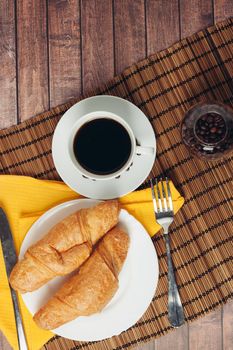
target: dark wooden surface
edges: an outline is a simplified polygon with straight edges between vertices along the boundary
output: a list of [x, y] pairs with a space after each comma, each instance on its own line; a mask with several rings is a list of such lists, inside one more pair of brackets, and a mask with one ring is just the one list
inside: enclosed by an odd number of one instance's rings
[[[209, 25], [233, 15], [233, 0], [89, 0], [0, 0], [0, 79], [1, 83], [0, 96], [0, 127], [6, 127], [26, 119], [53, 106], [66, 102], [82, 93], [87, 93], [105, 83], [132, 63], [168, 46], [179, 40]], [[179, 329], [151, 343], [138, 347], [138, 350], [165, 350], [169, 349], [186, 350], [233, 350], [233, 301], [223, 307], [189, 325], [185, 325]], [[10, 349], [3, 336], [0, 336], [0, 350], [6, 350]]]

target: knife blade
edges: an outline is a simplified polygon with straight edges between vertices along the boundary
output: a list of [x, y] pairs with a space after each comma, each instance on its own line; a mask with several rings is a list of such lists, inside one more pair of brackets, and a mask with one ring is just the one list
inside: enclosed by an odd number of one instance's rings
[[[0, 236], [2, 248], [3, 255], [5, 263], [6, 271], [8, 279], [13, 268], [17, 261], [17, 257], [11, 232], [8, 220], [4, 211], [1, 207], [0, 210]], [[17, 333], [19, 348], [21, 350], [28, 350], [25, 334], [21, 317], [19, 308], [17, 295], [15, 291], [9, 286], [13, 303], [16, 325]]]

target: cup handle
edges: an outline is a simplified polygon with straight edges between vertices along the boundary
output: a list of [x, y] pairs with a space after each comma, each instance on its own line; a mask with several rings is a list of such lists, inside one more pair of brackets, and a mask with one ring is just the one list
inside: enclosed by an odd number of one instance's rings
[[154, 148], [152, 147], [146, 147], [136, 146], [136, 154], [139, 155], [150, 155], [154, 154]]

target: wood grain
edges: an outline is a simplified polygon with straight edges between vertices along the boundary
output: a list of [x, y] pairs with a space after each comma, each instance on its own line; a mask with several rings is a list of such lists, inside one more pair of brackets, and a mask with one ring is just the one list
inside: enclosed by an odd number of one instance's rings
[[189, 348], [188, 335], [188, 324], [184, 324], [183, 326], [169, 333], [163, 337], [159, 338], [156, 340], [157, 348], [158, 350], [162, 350], [173, 349], [175, 343], [176, 349], [182, 350], [186, 350]]
[[183, 38], [192, 34], [212, 24], [213, 22], [213, 15], [212, 0], [180, 0], [180, 13], [181, 33], [181, 37]]
[[[0, 127], [4, 128], [16, 123], [17, 121], [17, 112], [16, 89], [16, 59], [15, 26], [15, 9], [13, 0], [3, 2], [2, 0], [0, 3], [0, 30], [1, 34], [0, 47], [0, 60], [1, 64], [0, 77], [1, 84], [0, 95]], [[8, 345], [4, 335], [0, 332], [0, 349], [7, 350], [13, 349]]]
[[[223, 350], [232, 350], [233, 346], [233, 302], [231, 301], [223, 306], [222, 309], [222, 330], [223, 346]], [[222, 21], [227, 18], [233, 16], [233, 1], [231, 0], [214, 0], [214, 19], [215, 23], [219, 21]]]
[[162, 0], [156, 1], [152, 0], [148, 0], [146, 3], [146, 15], [147, 37], [147, 55], [150, 55], [157, 51], [159, 51], [170, 46], [176, 42], [180, 40], [179, 10], [179, 4], [178, 0]]
[[149, 341], [151, 342], [147, 342], [146, 344], [143, 344], [135, 348], [135, 350], [158, 350], [156, 346], [154, 341]]
[[[157, 51], [161, 50], [172, 45], [172, 44], [180, 40], [180, 36], [179, 9], [179, 4], [177, 0], [167, 1], [169, 0], [161, 1], [162, 0], [156, 1], [150, 0], [146, 2], [147, 38], [147, 54], [150, 55]], [[154, 345], [156, 348], [156, 350], [163, 350], [172, 349], [176, 343], [176, 348], [180, 350], [188, 350], [188, 326], [186, 323], [184, 326], [156, 340]]]
[[[0, 40], [0, 63], [1, 61], [0, 78], [1, 85], [0, 94], [0, 128], [4, 128], [17, 123], [17, 99], [16, 76], [16, 51], [15, 28], [15, 8], [13, 0], [7, 0], [5, 1], [0, 1], [0, 31], [1, 35]], [[0, 331], [0, 350], [12, 350], [12, 347], [8, 343], [4, 335]]]
[[17, 122], [17, 109], [16, 86], [16, 58], [15, 35], [15, 15], [14, 0], [8, 0], [6, 1], [0, 1], [0, 31], [1, 35], [0, 46], [0, 60], [1, 64], [0, 75], [1, 86], [0, 93], [0, 127], [3, 128], [11, 125]]
[[145, 23], [145, 10], [144, 1], [140, 0], [133, 1], [131, 0], [115, 0], [114, 3], [114, 17], [115, 39], [115, 73], [118, 74], [133, 63], [138, 61], [146, 56]]
[[13, 350], [13, 349], [9, 344], [6, 339], [4, 335], [0, 332], [0, 349], [3, 350]]
[[[229, 303], [223, 306], [222, 309], [222, 328], [223, 348], [224, 350], [228, 350], [232, 349], [233, 345], [233, 302], [229, 302]], [[214, 0], [214, 22], [222, 21], [227, 18], [233, 16], [233, 1], [231, 0]]]
[[215, 350], [222, 350], [222, 343], [221, 320], [221, 314], [220, 310], [217, 310], [189, 325], [189, 350], [198, 350], [202, 349]]
[[224, 305], [223, 308], [223, 321], [222, 328], [223, 336], [222, 334], [223, 340], [223, 350], [232, 350], [233, 346], [233, 301], [230, 301], [230, 302]]
[[18, 54], [18, 86], [19, 116], [20, 120], [24, 120], [43, 111], [47, 110], [49, 105], [48, 100], [48, 68], [47, 45], [47, 26], [46, 21], [47, 17], [46, 4], [46, 0], [29, 0], [27, 1], [17, 1], [17, 32]]
[[[62, 103], [76, 96], [81, 92], [82, 84], [85, 92], [92, 90], [109, 80], [114, 75], [114, 53], [115, 55], [115, 72], [119, 73], [126, 67], [146, 56], [171, 44], [179, 39], [179, 20], [178, 5], [180, 1], [180, 9], [181, 37], [185, 37], [213, 23], [213, 13], [215, 22], [222, 20], [233, 15], [233, 0], [213, 0], [214, 8], [211, 0], [144, 0], [113, 0], [113, 7], [111, 0], [88, 0], [80, 1], [48, 0], [46, 6], [46, 0], [29, 0], [27, 1], [14, 1], [17, 5], [17, 40], [18, 54], [17, 58], [19, 98], [19, 115], [22, 120], [49, 108], [49, 92], [52, 106]], [[190, 349], [222, 349], [231, 350], [233, 342], [233, 301], [223, 306], [222, 323], [220, 309], [212, 313], [190, 325], [190, 339], [187, 345], [188, 334], [187, 325], [157, 340], [138, 347], [137, 350]], [[15, 12], [13, 0], [0, 1], [0, 55], [1, 63], [0, 78], [1, 82], [0, 99], [0, 126], [4, 127], [16, 122], [17, 111], [15, 29]], [[0, 335], [0, 350], [11, 350], [4, 337]], [[82, 44], [80, 40], [80, 13], [81, 20]], [[82, 54], [79, 50], [82, 45]]]
[[82, 1], [81, 13], [82, 23], [82, 53], [83, 75], [83, 90], [87, 93], [99, 87], [111, 79], [114, 75], [114, 57], [113, 34], [113, 9], [111, 0], [91, 0], [89, 1]]
[[50, 103], [51, 107], [67, 102], [76, 97], [80, 96], [81, 92], [81, 65], [80, 32], [80, 14], [79, 1], [73, 0], [68, 1], [56, 0], [50, 0], [48, 3], [48, 28], [49, 50], [49, 63], [50, 97]]
[[[189, 350], [194, 350], [202, 348], [205, 349], [213, 349], [217, 350], [221, 349], [221, 309], [213, 313], [208, 315], [201, 319], [189, 325]], [[188, 1], [184, 0], [180, 0], [180, 8], [181, 38], [186, 37], [209, 25], [213, 24], [213, 9], [211, 0], [194, 0]], [[212, 331], [212, 326], [214, 331], [214, 336], [213, 338]]]
[[[147, 55], [150, 55], [157, 51], [161, 50], [171, 45], [175, 42], [179, 40], [180, 36], [179, 20], [179, 12], [178, 1], [163, 1], [159, 1], [148, 0], [146, 3], [146, 18], [147, 40]], [[179, 344], [181, 347], [181, 349], [186, 349], [183, 339], [186, 338], [187, 332], [188, 327], [186, 325], [184, 329], [182, 326], [182, 333], [179, 329], [155, 341], [153, 345], [157, 350], [161, 350], [169, 348], [175, 344]]]
[[215, 23], [222, 21], [227, 18], [233, 16], [233, 1], [231, 0], [214, 0], [214, 19]]

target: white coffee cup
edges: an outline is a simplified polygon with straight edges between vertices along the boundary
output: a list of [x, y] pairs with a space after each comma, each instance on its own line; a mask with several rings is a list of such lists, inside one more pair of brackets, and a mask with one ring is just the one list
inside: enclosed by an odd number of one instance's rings
[[[85, 178], [93, 180], [106, 180], [115, 178], [119, 178], [125, 172], [130, 170], [130, 168], [134, 161], [135, 157], [141, 156], [145, 156], [153, 154], [155, 152], [154, 148], [150, 147], [144, 147], [136, 145], [136, 139], [132, 130], [128, 123], [121, 117], [115, 114], [108, 112], [100, 111], [90, 113], [84, 116], [77, 120], [71, 131], [68, 144], [69, 150], [69, 154], [70, 158], [74, 165], [81, 174]], [[131, 152], [128, 159], [124, 165], [117, 171], [106, 175], [101, 175], [93, 173], [88, 171], [80, 164], [75, 156], [73, 148], [75, 138], [80, 128], [85, 124], [96, 119], [102, 118], [111, 119], [122, 125], [127, 132], [129, 136], [131, 143]]]

